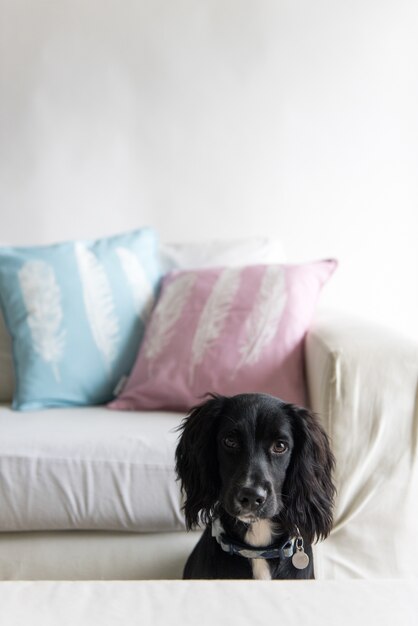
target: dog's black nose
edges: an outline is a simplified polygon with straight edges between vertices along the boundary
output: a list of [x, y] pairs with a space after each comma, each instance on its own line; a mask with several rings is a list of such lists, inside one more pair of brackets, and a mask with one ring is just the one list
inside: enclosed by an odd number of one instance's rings
[[255, 487], [245, 487], [241, 488], [237, 494], [236, 498], [237, 502], [240, 506], [241, 512], [254, 512], [262, 506], [266, 500], [267, 496], [266, 490], [259, 486]]

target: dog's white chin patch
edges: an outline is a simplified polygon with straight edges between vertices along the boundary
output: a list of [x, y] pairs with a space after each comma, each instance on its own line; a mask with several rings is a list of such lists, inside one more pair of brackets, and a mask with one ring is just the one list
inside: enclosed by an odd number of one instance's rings
[[260, 520], [259, 519], [250, 515], [245, 515], [243, 516], [238, 516], [237, 518], [238, 520], [247, 524], [252, 524]]
[[[259, 519], [251, 524], [245, 536], [245, 542], [254, 547], [264, 547], [269, 545], [272, 543], [273, 531], [273, 526], [271, 521], [267, 519]], [[257, 580], [271, 580], [270, 568], [266, 559], [251, 559], [253, 578]]]

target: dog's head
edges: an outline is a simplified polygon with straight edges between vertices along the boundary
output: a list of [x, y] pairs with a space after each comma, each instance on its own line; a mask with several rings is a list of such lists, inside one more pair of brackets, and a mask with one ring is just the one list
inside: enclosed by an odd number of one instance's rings
[[265, 394], [243, 394], [231, 397], [213, 396], [192, 410], [180, 426], [181, 436], [176, 452], [176, 470], [186, 497], [184, 507], [187, 525], [190, 529], [201, 521], [206, 524], [211, 520], [217, 504], [231, 516], [245, 522], [250, 522], [263, 518], [276, 519], [282, 527], [292, 533], [297, 526], [308, 541], [325, 538], [331, 530], [333, 501], [335, 490], [332, 480], [334, 461], [327, 436], [315, 416], [308, 411]]

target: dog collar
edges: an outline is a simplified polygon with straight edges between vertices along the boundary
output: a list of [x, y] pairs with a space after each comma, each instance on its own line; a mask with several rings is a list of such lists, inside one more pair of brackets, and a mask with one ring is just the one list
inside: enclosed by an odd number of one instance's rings
[[278, 545], [274, 544], [260, 549], [254, 548], [243, 542], [240, 542], [227, 536], [218, 517], [212, 523], [212, 535], [223, 550], [231, 555], [238, 555], [246, 558], [255, 559], [263, 558], [264, 559], [280, 559], [293, 557], [295, 550], [296, 538], [288, 537]]

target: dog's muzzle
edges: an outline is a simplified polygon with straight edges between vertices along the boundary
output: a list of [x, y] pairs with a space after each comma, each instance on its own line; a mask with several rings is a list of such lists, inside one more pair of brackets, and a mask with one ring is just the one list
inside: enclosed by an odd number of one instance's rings
[[259, 485], [255, 487], [242, 487], [237, 493], [235, 497], [235, 503], [240, 516], [251, 515], [255, 515], [260, 510], [267, 500], [267, 491]]

